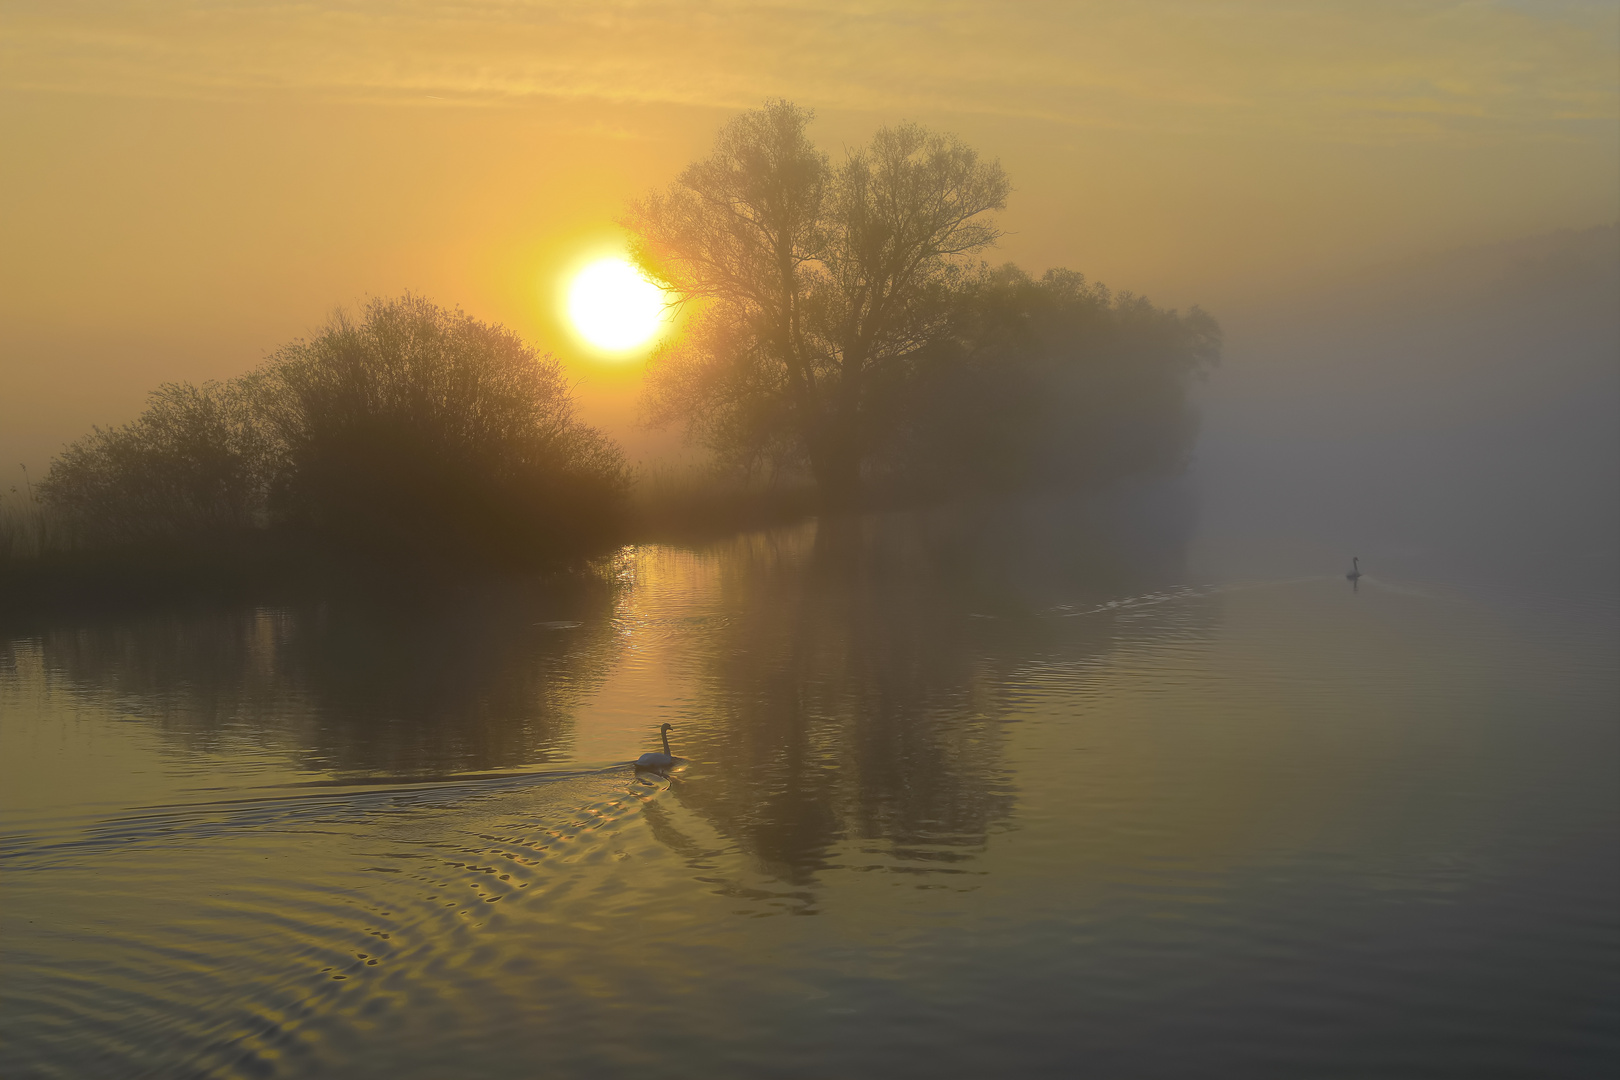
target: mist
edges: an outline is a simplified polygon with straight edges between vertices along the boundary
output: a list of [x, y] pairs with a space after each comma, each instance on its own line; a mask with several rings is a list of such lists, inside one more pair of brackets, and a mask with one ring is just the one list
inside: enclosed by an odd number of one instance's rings
[[1396, 263], [1222, 314], [1228, 342], [1224, 364], [1199, 388], [1204, 427], [1189, 478], [1200, 496], [1202, 564], [1252, 572], [1269, 563], [1301, 573], [1335, 567], [1357, 554], [1375, 573], [1473, 583], [1507, 583], [1573, 595], [1614, 596], [1620, 584], [1620, 230], [1611, 226], [1546, 234]]
[[483, 0], [321, 3], [11, 0], [0, 9], [0, 1076], [929, 1078], [1616, 1077], [1620, 1056], [1620, 7], [1611, 0], [1166, 0], [941, 4], [934, 0]]

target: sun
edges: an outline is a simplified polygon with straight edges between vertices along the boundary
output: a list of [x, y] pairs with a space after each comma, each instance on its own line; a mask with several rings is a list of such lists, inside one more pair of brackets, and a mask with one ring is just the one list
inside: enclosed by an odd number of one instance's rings
[[567, 312], [574, 329], [593, 347], [608, 353], [630, 352], [650, 343], [665, 327], [669, 315], [663, 291], [647, 279], [636, 266], [621, 257], [608, 257], [589, 263], [573, 278], [568, 290]]

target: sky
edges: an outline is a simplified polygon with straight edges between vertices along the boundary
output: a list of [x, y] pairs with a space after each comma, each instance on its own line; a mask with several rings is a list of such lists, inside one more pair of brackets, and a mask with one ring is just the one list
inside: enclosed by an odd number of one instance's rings
[[560, 288], [570, 270], [623, 242], [615, 222], [628, 199], [668, 183], [732, 115], [778, 96], [816, 110], [815, 138], [836, 156], [900, 119], [953, 132], [1006, 168], [1014, 186], [993, 260], [1071, 269], [1170, 306], [1202, 305], [1233, 326], [1380, 265], [1620, 220], [1620, 5], [1606, 2], [1318, 2], [964, 3], [522, 2], [515, 0], [313, 3], [8, 1], [0, 11], [0, 469], [25, 461], [36, 477], [63, 445], [95, 425], [128, 421], [159, 382], [232, 377], [320, 325], [333, 309], [411, 290], [514, 328], [567, 363], [586, 416], [625, 436], [634, 457], [666, 445], [631, 431], [640, 362], [608, 363], [583, 351], [558, 318]]

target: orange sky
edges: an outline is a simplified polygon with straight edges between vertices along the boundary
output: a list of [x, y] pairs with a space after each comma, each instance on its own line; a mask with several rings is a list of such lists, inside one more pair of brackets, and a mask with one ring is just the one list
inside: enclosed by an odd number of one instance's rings
[[571, 363], [589, 416], [617, 427], [629, 418], [637, 364], [610, 367], [579, 354], [554, 318], [557, 277], [587, 251], [615, 241], [613, 221], [627, 198], [668, 181], [733, 113], [779, 95], [818, 110], [817, 137], [833, 152], [905, 118], [953, 131], [1005, 166], [1015, 185], [998, 254], [1036, 271], [1059, 264], [1172, 305], [1255, 306], [1309, 281], [1411, 255], [1620, 218], [1620, 8], [1610, 2], [1347, 2], [947, 3], [352, 1], [336, 5], [12, 2], [0, 12], [0, 464], [26, 459], [34, 470], [90, 424], [126, 421], [158, 381], [230, 377], [319, 323], [333, 306], [410, 289], [515, 327]]

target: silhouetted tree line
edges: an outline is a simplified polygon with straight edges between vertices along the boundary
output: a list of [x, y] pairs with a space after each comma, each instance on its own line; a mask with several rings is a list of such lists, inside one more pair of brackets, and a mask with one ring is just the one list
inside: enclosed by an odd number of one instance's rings
[[724, 127], [711, 156], [688, 167], [673, 185], [634, 204], [626, 220], [642, 268], [694, 311], [689, 331], [662, 352], [649, 372], [650, 418], [655, 424], [678, 422], [721, 462], [744, 471], [807, 472], [830, 508], [856, 505], [872, 479], [925, 493], [1085, 484], [1174, 471], [1190, 449], [1194, 424], [1184, 396], [1189, 374], [1218, 357], [1220, 338], [1215, 321], [1196, 308], [1184, 316], [1128, 294], [1116, 296], [1068, 271], [1053, 271], [1037, 282], [1011, 267], [995, 270], [968, 261], [1001, 235], [988, 216], [1003, 206], [1010, 187], [1001, 169], [956, 140], [909, 123], [883, 130], [836, 165], [805, 134], [813, 114], [779, 100]]
[[1116, 294], [1070, 270], [1051, 270], [1038, 280], [1009, 265], [983, 273], [960, 294], [949, 331], [919, 350], [879, 408], [889, 425], [889, 437], [873, 456], [872, 473], [931, 494], [1097, 488], [1118, 480], [1175, 476], [1183, 470], [1197, 435], [1197, 418], [1187, 397], [1191, 376], [1220, 357], [1220, 331], [1213, 318], [1196, 308], [1183, 316], [1128, 293]]
[[519, 561], [591, 550], [618, 537], [629, 474], [617, 445], [573, 416], [571, 396], [559, 361], [535, 351], [513, 332], [409, 296], [371, 302], [358, 320], [339, 314], [316, 336], [284, 347], [255, 372], [222, 384], [163, 386], [140, 417], [123, 427], [96, 430], [57, 458], [40, 489], [80, 543], [94, 546], [162, 543], [270, 528], [291, 529], [366, 552], [480, 556]]
[[[883, 130], [837, 165], [807, 140], [810, 113], [777, 101], [728, 124], [709, 158], [692, 164], [667, 191], [634, 203], [627, 219], [638, 260], [692, 316], [649, 368], [647, 401], [653, 423], [680, 422], [723, 470], [813, 483], [826, 509], [969, 494], [1096, 488], [1121, 479], [1170, 475], [1181, 469], [1196, 432], [1186, 393], [1192, 373], [1219, 358], [1220, 330], [1206, 313], [1168, 311], [1057, 269], [1040, 278], [970, 260], [1000, 236], [988, 214], [1002, 207], [1010, 187], [1001, 169], [955, 139], [909, 124]], [[226, 383], [164, 385], [132, 424], [93, 432], [56, 459], [39, 491], [79, 546], [172, 546], [230, 535], [292, 534], [338, 550], [530, 562], [598, 550], [624, 538], [630, 475], [618, 446], [575, 418], [562, 366], [505, 329], [413, 296], [371, 302], [356, 319], [339, 314], [314, 338], [285, 346], [256, 371]]]

